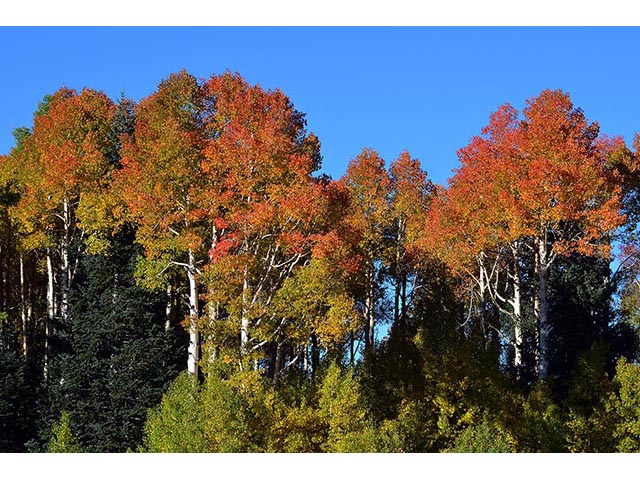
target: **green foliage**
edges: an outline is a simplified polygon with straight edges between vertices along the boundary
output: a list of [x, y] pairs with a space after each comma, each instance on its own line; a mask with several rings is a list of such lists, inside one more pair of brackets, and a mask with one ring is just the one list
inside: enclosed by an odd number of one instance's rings
[[68, 412], [62, 411], [59, 422], [53, 426], [50, 441], [48, 445], [48, 453], [81, 453], [83, 448], [77, 436], [72, 429], [70, 423], [70, 418]]
[[[566, 452], [640, 451], [640, 368], [637, 364], [640, 299], [637, 265], [625, 264], [615, 276], [610, 269], [608, 233], [621, 222], [618, 185], [624, 189], [630, 241], [639, 215], [637, 157], [618, 139], [596, 139], [597, 130], [562, 92], [546, 92], [528, 103], [523, 124], [512, 106], [501, 106], [481, 135], [460, 151], [461, 167], [447, 188], [433, 188], [418, 163], [405, 151], [389, 168], [375, 150], [363, 149], [340, 181], [311, 176], [320, 167], [319, 140], [306, 132], [304, 117], [283, 93], [249, 85], [238, 75], [212, 76], [206, 83], [183, 71], [164, 80], [155, 93], [136, 104], [122, 96], [117, 106], [101, 92], [61, 89], [38, 104], [33, 127], [14, 130], [15, 148], [0, 160], [0, 309], [0, 397], [0, 450], [198, 452]], [[175, 375], [184, 362], [187, 333], [176, 328], [186, 313], [186, 270], [191, 274], [189, 292], [202, 301], [190, 315], [201, 337], [201, 376]], [[43, 319], [50, 317], [46, 260], [53, 266], [53, 335], [45, 332]], [[541, 350], [540, 312], [549, 305], [549, 351]], [[550, 265], [548, 304], [540, 290], [544, 263]], [[538, 382], [536, 361], [550, 359], [549, 377]], [[522, 363], [516, 361], [514, 339], [522, 325]], [[385, 322], [393, 322], [385, 339], [375, 338], [374, 329]], [[638, 248], [629, 249], [629, 259], [638, 258]]]
[[514, 422], [514, 429], [513, 434], [517, 441], [518, 452], [564, 452], [563, 435], [563, 422], [560, 408], [553, 400], [551, 390], [547, 384], [541, 382], [536, 384], [533, 389], [522, 403], [516, 403], [516, 409], [510, 413], [520, 418]]
[[515, 453], [514, 442], [508, 433], [504, 432], [499, 425], [485, 418], [481, 423], [469, 426], [456, 438], [454, 446], [450, 451], [457, 453]]
[[617, 392], [612, 395], [608, 403], [608, 408], [609, 412], [616, 416], [617, 420], [614, 437], [617, 442], [617, 450], [621, 452], [640, 452], [640, 365], [627, 363], [623, 357], [618, 363], [614, 380]]
[[573, 373], [573, 378], [564, 404], [566, 413], [564, 423], [566, 448], [571, 452], [609, 452], [614, 451], [614, 418], [607, 412], [606, 403], [612, 392], [612, 383], [606, 373], [606, 347], [600, 343], [579, 356], [577, 369]]
[[174, 381], [162, 399], [161, 404], [150, 411], [144, 429], [144, 444], [141, 451], [161, 453], [188, 453], [209, 452], [205, 437], [202, 413], [202, 408], [199, 402], [200, 391], [197, 384], [192, 376], [183, 371]]
[[53, 408], [66, 410], [77, 427], [76, 431], [87, 451], [110, 452], [121, 452], [141, 444], [146, 411], [159, 402], [170, 380], [175, 376], [176, 362], [169, 333], [165, 331], [165, 301], [163, 296], [144, 291], [136, 285], [133, 276], [134, 263], [138, 248], [132, 245], [132, 236], [123, 232], [111, 241], [108, 252], [101, 255], [85, 256], [80, 263], [75, 286], [70, 297], [70, 321], [58, 331], [59, 351], [51, 366], [50, 402]]
[[573, 374], [584, 367], [584, 355], [590, 356], [594, 360], [595, 348], [606, 363], [598, 362], [601, 373], [608, 372], [612, 374], [616, 362], [612, 360], [620, 355], [611, 339], [612, 334], [611, 327], [613, 316], [611, 298], [613, 290], [609, 280], [611, 273], [608, 259], [573, 254], [570, 258], [559, 257], [557, 268], [553, 270], [550, 280], [550, 319], [553, 325], [551, 368], [551, 374], [555, 380], [552, 385], [556, 397], [563, 398], [567, 393], [567, 387], [572, 384]]
[[[24, 450], [24, 443], [28, 438], [27, 436], [30, 432], [33, 413], [30, 407], [30, 395], [26, 369], [24, 362], [10, 345], [0, 337], [0, 452], [19, 452]], [[0, 312], [0, 324], [6, 320], [6, 313]]]
[[276, 410], [274, 393], [265, 383], [260, 374], [256, 371], [244, 372], [226, 372], [221, 369], [209, 374], [201, 392], [201, 398], [203, 413], [203, 426], [210, 451], [221, 452], [252, 452], [265, 451], [272, 413]]
[[159, 258], [149, 258], [141, 255], [137, 255], [135, 264], [134, 277], [138, 285], [147, 290], [154, 292], [159, 292], [166, 288], [168, 281], [167, 267], [170, 265], [171, 257], [165, 254]]
[[328, 424], [328, 437], [324, 445], [324, 449], [329, 452], [347, 453], [352, 452], [367, 452], [376, 451], [376, 445], [375, 430], [367, 417], [367, 412], [360, 386], [354, 377], [352, 371], [343, 372], [337, 364], [332, 364], [327, 371], [319, 391], [319, 415]]

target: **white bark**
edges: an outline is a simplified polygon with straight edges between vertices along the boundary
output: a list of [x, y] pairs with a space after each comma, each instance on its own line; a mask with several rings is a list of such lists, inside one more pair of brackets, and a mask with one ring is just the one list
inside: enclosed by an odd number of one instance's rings
[[[484, 307], [486, 299], [486, 294], [489, 283], [489, 279], [483, 262], [484, 258], [484, 254], [481, 254], [480, 258], [479, 273], [479, 290], [477, 310], [477, 317], [480, 324], [483, 329], [485, 328], [485, 311]], [[470, 322], [465, 322], [465, 336], [468, 337], [472, 334], [472, 326]], [[487, 283], [484, 282], [486, 277]]]
[[514, 300], [514, 366], [517, 371], [522, 368], [523, 364], [522, 351], [524, 338], [522, 325], [521, 306], [520, 293], [518, 289], [514, 294], [513, 302]]
[[45, 322], [45, 337], [44, 360], [44, 377], [47, 378], [48, 366], [51, 353], [50, 342], [53, 332], [53, 324], [56, 312], [55, 303], [54, 274], [51, 253], [49, 247], [47, 250], [47, 276], [48, 280], [47, 289], [47, 318]]
[[71, 278], [71, 271], [69, 255], [70, 239], [70, 209], [68, 199], [65, 197], [63, 201], [63, 226], [64, 230], [63, 239], [61, 245], [61, 267], [62, 271], [60, 276], [61, 282], [61, 319], [66, 325], [68, 318], [68, 300]]
[[196, 273], [195, 258], [193, 253], [190, 249], [189, 254], [189, 260], [187, 272], [189, 283], [189, 336], [188, 359], [188, 372], [192, 375], [197, 378], [198, 373], [199, 351], [199, 342], [197, 326], [198, 312], [198, 297]]
[[522, 351], [523, 345], [522, 307], [521, 304], [521, 276], [519, 260], [518, 241], [512, 246], [514, 274], [513, 275], [513, 297], [511, 302], [513, 311], [514, 333], [514, 365], [518, 378], [520, 375], [520, 371], [523, 365]]
[[167, 298], [166, 296], [165, 315], [165, 331], [171, 331], [171, 320], [173, 301], [173, 292], [171, 282], [167, 286], [166, 292]]
[[367, 291], [365, 301], [365, 353], [370, 356], [370, 360], [374, 360], [375, 351], [374, 336], [375, 321], [374, 308], [375, 299], [374, 298], [374, 287], [373, 283], [374, 279], [374, 267], [371, 266], [367, 275]]
[[248, 328], [249, 330], [248, 310], [247, 312], [248, 304], [248, 273], [246, 267], [245, 268], [243, 274], [242, 306], [241, 319], [240, 346], [240, 351], [242, 356], [247, 355], [247, 349], [249, 337]]
[[27, 328], [30, 310], [27, 305], [28, 302], [26, 293], [25, 282], [24, 262], [22, 253], [19, 257], [20, 289], [21, 303], [21, 336], [22, 353], [25, 358], [27, 357]]

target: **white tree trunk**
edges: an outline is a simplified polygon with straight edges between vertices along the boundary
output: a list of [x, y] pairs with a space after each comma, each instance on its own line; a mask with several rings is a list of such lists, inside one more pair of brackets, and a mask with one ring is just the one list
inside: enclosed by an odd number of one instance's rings
[[248, 310], [247, 312], [248, 304], [248, 280], [247, 276], [248, 274], [246, 267], [245, 267], [243, 274], [242, 307], [241, 318], [240, 345], [241, 356], [245, 356], [248, 352], [247, 349], [249, 337], [249, 329]]
[[188, 359], [188, 372], [192, 375], [197, 378], [198, 373], [199, 351], [199, 342], [197, 326], [198, 312], [198, 295], [195, 260], [193, 253], [190, 249], [189, 254], [189, 260], [187, 272], [189, 281], [189, 336]]
[[51, 353], [50, 343], [53, 332], [53, 324], [56, 312], [55, 303], [54, 276], [53, 265], [52, 260], [51, 251], [48, 247], [46, 256], [47, 262], [47, 276], [48, 280], [47, 289], [47, 318], [45, 322], [45, 336], [44, 359], [44, 377], [47, 378], [48, 367], [50, 359]]
[[30, 309], [29, 309], [27, 304], [29, 301], [27, 298], [25, 282], [24, 262], [23, 255], [20, 253], [19, 258], [20, 288], [21, 306], [20, 310], [21, 314], [21, 339], [22, 353], [25, 359], [27, 356], [27, 332]]
[[61, 319], [64, 324], [67, 324], [69, 307], [68, 300], [71, 278], [71, 272], [69, 255], [70, 239], [70, 223], [71, 225], [69, 200], [65, 197], [63, 201], [63, 225], [64, 231], [61, 246], [61, 273], [60, 277], [61, 283]]
[[514, 331], [514, 366], [519, 379], [523, 363], [522, 353], [523, 345], [522, 304], [521, 306], [521, 274], [519, 260], [518, 242], [512, 245], [514, 271], [513, 278], [513, 296], [512, 300]]
[[375, 335], [374, 331], [375, 325], [375, 321], [374, 306], [375, 302], [374, 293], [374, 268], [372, 264], [367, 275], [367, 286], [366, 284], [367, 291], [365, 301], [365, 353], [372, 362], [374, 360], [375, 350], [375, 342], [374, 344]]
[[165, 315], [165, 331], [169, 332], [172, 329], [171, 320], [173, 305], [173, 292], [172, 285], [170, 282], [167, 286], [166, 292], [167, 298], [166, 296]]

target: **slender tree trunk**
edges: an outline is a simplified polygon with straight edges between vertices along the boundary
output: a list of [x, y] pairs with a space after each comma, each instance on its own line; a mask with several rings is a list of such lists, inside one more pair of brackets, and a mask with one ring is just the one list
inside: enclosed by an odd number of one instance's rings
[[[211, 332], [213, 331], [218, 318], [219, 306], [218, 302], [214, 301], [214, 291], [213, 286], [209, 283], [208, 292], [208, 302], [207, 306], [209, 319], [209, 328]], [[212, 332], [207, 339], [210, 346], [211, 353], [209, 355], [209, 361], [212, 363], [216, 361], [218, 354], [218, 347], [215, 343], [214, 335]], [[215, 251], [218, 240], [218, 235], [217, 228], [214, 223], [212, 228], [211, 247], [211, 252]]]
[[56, 308], [54, 282], [54, 274], [51, 249], [47, 248], [46, 258], [47, 262], [47, 277], [48, 281], [47, 286], [47, 317], [45, 323], [45, 335], [44, 358], [44, 377], [47, 377], [49, 363], [51, 355], [51, 340], [53, 333], [53, 326], [56, 313]]
[[394, 294], [394, 325], [400, 328], [400, 288], [401, 290], [399, 274], [396, 273], [395, 283], [396, 282]]
[[406, 272], [403, 263], [403, 258], [404, 248], [403, 243], [405, 228], [405, 223], [403, 218], [399, 218], [398, 229], [396, 241], [395, 270], [395, 283], [396, 281], [394, 296], [394, 323], [400, 330], [401, 335], [404, 339], [406, 335], [405, 312], [406, 304]]
[[248, 347], [249, 334], [248, 305], [248, 274], [246, 266], [243, 272], [242, 306], [241, 317], [240, 348], [241, 356], [244, 357], [248, 352], [247, 345]]
[[355, 356], [355, 339], [352, 331], [349, 334], [349, 364], [352, 368], [354, 366]]
[[521, 275], [519, 259], [519, 251], [518, 242], [512, 245], [514, 275], [513, 276], [513, 297], [512, 301], [514, 330], [514, 366], [517, 378], [520, 379], [523, 362], [523, 357], [522, 353], [523, 345], [522, 304], [521, 306]]
[[[486, 319], [485, 316], [485, 311], [486, 293], [488, 280], [485, 267], [483, 262], [484, 258], [482, 255], [479, 262], [479, 291], [477, 313], [477, 319], [482, 330], [484, 332]], [[465, 323], [465, 334], [468, 338], [472, 332], [472, 326], [469, 321]]]
[[302, 371], [306, 373], [308, 373], [310, 368], [308, 356], [308, 347], [306, 344], [298, 347], [300, 349], [299, 353], [302, 358]]
[[70, 215], [70, 208], [68, 199], [65, 197], [63, 204], [63, 225], [64, 231], [61, 246], [61, 273], [60, 277], [61, 305], [60, 313], [62, 322], [66, 325], [68, 322], [68, 308], [69, 310], [68, 298], [71, 280], [71, 273], [69, 253], [70, 245], [70, 226], [71, 222]]
[[548, 289], [549, 271], [547, 245], [543, 238], [538, 241], [538, 259], [537, 266], [539, 311], [538, 315], [539, 331], [539, 355], [537, 367], [539, 380], [545, 380], [548, 378], [549, 360], [549, 343], [551, 328], [549, 322], [549, 312]]
[[188, 372], [196, 378], [198, 375], [199, 348], [199, 339], [197, 327], [198, 311], [198, 293], [195, 260], [193, 252], [189, 250], [188, 258], [189, 262], [187, 271], [189, 283], [189, 336], [188, 359]]
[[171, 282], [167, 285], [166, 294], [165, 317], [165, 331], [170, 332], [172, 327], [172, 323], [173, 301], [174, 301], [173, 294], [173, 287]]
[[371, 265], [367, 274], [367, 291], [365, 301], [365, 355], [372, 363], [375, 359], [374, 329], [375, 325], [374, 304], [375, 301], [374, 296], [374, 267]]
[[24, 358], [27, 358], [28, 353], [27, 350], [27, 336], [29, 317], [30, 309], [28, 304], [30, 303], [26, 290], [26, 284], [23, 254], [19, 254], [19, 261], [20, 285], [20, 294], [21, 300], [20, 304], [21, 322], [21, 339], [22, 353]]

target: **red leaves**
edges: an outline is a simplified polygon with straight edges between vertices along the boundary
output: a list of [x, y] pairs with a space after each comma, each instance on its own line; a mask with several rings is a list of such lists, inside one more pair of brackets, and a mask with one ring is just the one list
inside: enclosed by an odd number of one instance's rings
[[229, 255], [231, 251], [237, 244], [237, 240], [235, 236], [231, 234], [227, 234], [216, 243], [214, 248], [213, 248], [208, 251], [208, 255], [210, 262], [214, 262], [220, 259]]
[[452, 265], [471, 258], [481, 251], [522, 238], [553, 236], [555, 253], [568, 254], [574, 251], [585, 254], [608, 253], [600, 239], [621, 224], [623, 218], [620, 212], [620, 194], [611, 165], [622, 150], [620, 140], [597, 140], [598, 125], [587, 121], [581, 110], [575, 109], [568, 96], [560, 91], [543, 91], [540, 96], [527, 102], [522, 121], [518, 120], [516, 111], [507, 103], [491, 116], [489, 125], [482, 130], [483, 136], [473, 138], [469, 145], [459, 151], [461, 166], [451, 181], [449, 189], [430, 215], [429, 224], [433, 234], [458, 245], [449, 250], [445, 241], [439, 242], [441, 252], [449, 251]]

